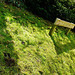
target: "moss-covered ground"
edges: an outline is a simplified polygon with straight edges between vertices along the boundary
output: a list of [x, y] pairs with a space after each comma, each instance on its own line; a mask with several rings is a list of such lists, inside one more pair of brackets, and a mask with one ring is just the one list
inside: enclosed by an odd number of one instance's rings
[[[54, 32], [52, 36], [49, 36], [49, 32], [52, 27], [52, 23], [37, 16], [32, 14], [33, 13], [26, 11], [28, 10], [21, 9], [11, 5], [3, 4], [0, 3], [0, 75], [75, 75], [75, 33], [71, 32], [67, 35], [65, 35], [68, 29], [66, 28], [61, 27], [57, 27], [56, 31]], [[10, 66], [6, 63], [10, 63], [4, 60], [5, 56], [4, 57], [4, 52], [9, 53], [12, 59], [14, 59], [16, 63], [16, 65], [12, 66]]]

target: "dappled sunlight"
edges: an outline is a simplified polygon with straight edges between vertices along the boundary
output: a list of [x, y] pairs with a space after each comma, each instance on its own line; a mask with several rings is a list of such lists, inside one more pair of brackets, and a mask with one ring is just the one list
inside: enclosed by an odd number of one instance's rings
[[13, 19], [12, 15], [11, 17], [7, 16], [5, 18], [7, 22], [11, 21]]
[[[1, 71], [0, 69], [1, 74], [6, 75], [24, 75], [24, 74], [27, 75], [40, 75], [42, 71], [43, 75], [57, 74], [64, 74], [65, 71], [70, 73], [70, 66], [71, 68], [71, 72], [74, 72], [74, 63], [73, 63], [75, 59], [74, 57], [75, 55], [75, 35], [70, 33], [67, 37], [65, 34], [65, 29], [62, 30], [62, 29], [58, 27], [56, 31], [54, 33], [52, 37], [48, 35], [51, 27], [51, 23], [39, 17], [37, 17], [31, 13], [25, 10], [25, 11], [21, 9], [14, 7], [11, 4], [10, 7], [7, 5], [6, 4], [6, 9], [5, 7], [1, 13], [0, 11], [1, 16], [0, 17], [1, 18], [0, 21], [0, 63]], [[14, 59], [16, 63], [15, 64], [14, 66], [8, 65], [7, 66], [7, 62], [4, 61], [4, 56], [3, 52], [9, 53], [9, 54], [13, 60]], [[4, 11], [6, 12], [3, 12]], [[71, 63], [68, 63], [69, 62]]]
[[[49, 31], [48, 30], [44, 30], [44, 27], [38, 28], [39, 25], [36, 23], [33, 25], [29, 22], [27, 22], [26, 27], [24, 23], [24, 25], [21, 25], [22, 21], [19, 22], [14, 20], [13, 19], [11, 16], [7, 16], [5, 17], [7, 21], [6, 22], [6, 31], [8, 31], [8, 32], [11, 36], [13, 40], [14, 44], [13, 43], [14, 52], [17, 52], [18, 57], [17, 62], [17, 64], [21, 67], [21, 71], [22, 73], [26, 73], [26, 69], [27, 70], [27, 74], [30, 74], [30, 71], [33, 71], [31, 72], [35, 71], [35, 68], [38, 69], [39, 66], [39, 69], [43, 69], [46, 67], [42, 67], [46, 62], [48, 56], [49, 57], [55, 57], [57, 55], [55, 49], [55, 47], [51, 39], [48, 34]], [[39, 74], [38, 71], [37, 69], [37, 71], [36, 70], [37, 74]], [[34, 67], [35, 62], [36, 64]], [[41, 63], [42, 65], [42, 66], [40, 65]], [[44, 65], [46, 66], [48, 64]]]

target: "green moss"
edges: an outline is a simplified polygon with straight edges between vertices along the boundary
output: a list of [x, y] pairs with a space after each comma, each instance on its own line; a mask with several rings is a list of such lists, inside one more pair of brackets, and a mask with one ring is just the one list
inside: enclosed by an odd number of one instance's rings
[[[0, 74], [3, 75], [18, 75], [16, 74], [25, 75], [40, 75], [42, 73], [44, 75], [74, 75], [75, 71], [75, 34], [71, 32], [66, 37], [65, 32], [68, 31], [64, 28], [57, 27], [56, 32], [54, 32], [53, 37], [49, 36], [49, 27], [51, 28], [52, 27], [48, 25], [50, 24], [50, 25], [52, 24], [47, 21], [42, 19], [43, 18], [37, 17], [31, 13], [25, 10], [22, 10], [18, 8], [11, 6], [13, 5], [0, 4], [1, 5], [0, 10], [3, 12], [0, 12], [1, 16], [0, 17], [0, 69]], [[4, 52], [9, 53], [10, 53], [11, 58], [15, 59], [16, 61], [16, 65], [14, 66], [8, 66], [6, 62], [4, 60]], [[5, 7], [6, 5], [6, 9]]]

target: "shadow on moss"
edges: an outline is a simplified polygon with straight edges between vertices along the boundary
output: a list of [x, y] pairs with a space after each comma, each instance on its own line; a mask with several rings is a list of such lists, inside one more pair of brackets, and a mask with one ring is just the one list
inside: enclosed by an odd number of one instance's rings
[[[8, 21], [5, 19], [5, 16], [8, 16], [6, 14], [8, 12], [9, 13], [9, 11], [7, 10], [7, 7], [5, 5], [0, 4], [1, 7], [0, 7], [0, 73], [1, 75], [14, 75], [14, 72], [15, 74], [21, 74], [20, 69], [17, 63], [18, 55], [17, 55], [17, 52], [16, 53], [13, 46], [14, 43], [12, 37], [11, 36], [6, 29], [8, 27], [6, 26], [6, 21]], [[16, 62], [14, 63], [14, 62]], [[7, 54], [6, 54], [7, 53]], [[10, 56], [9, 55], [10, 55]], [[10, 57], [10, 58], [9, 58]], [[12, 65], [13, 64], [13, 65]]]
[[[52, 41], [53, 40], [57, 54], [60, 54], [64, 52], [69, 52], [70, 50], [75, 49], [75, 41], [74, 41], [75, 40], [75, 35], [71, 33], [70, 33], [68, 35], [65, 35], [65, 33], [66, 31], [65, 31], [66, 29], [63, 28], [63, 29], [61, 29], [61, 31], [59, 31], [59, 29], [57, 29], [56, 33], [53, 34], [53, 36], [51, 36]], [[59, 27], [60, 28], [60, 27]], [[64, 29], [64, 30], [63, 29]]]

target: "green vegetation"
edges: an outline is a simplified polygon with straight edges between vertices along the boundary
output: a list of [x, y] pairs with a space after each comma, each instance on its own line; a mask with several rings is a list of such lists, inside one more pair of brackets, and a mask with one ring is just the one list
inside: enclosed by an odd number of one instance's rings
[[[2, 0], [0, 1], [5, 1], [6, 3], [11, 4], [11, 3], [16, 6], [22, 8], [26, 8], [30, 11], [31, 11], [39, 16], [44, 17], [42, 18], [47, 19], [51, 21], [52, 22], [54, 22], [57, 17], [64, 20], [75, 23], [75, 0]], [[35, 5], [35, 9], [34, 7]]]
[[[27, 5], [27, 8], [36, 14], [43, 17], [44, 18], [49, 20], [53, 22], [54, 22], [57, 17], [64, 20], [75, 23], [75, 0], [25, 0], [25, 5]], [[34, 7], [35, 5], [35, 9]], [[24, 0], [22, 0], [22, 1], [23, 1]]]
[[[57, 29], [55, 33], [54, 31], [53, 37], [49, 36], [49, 32], [53, 24], [48, 21], [34, 15], [26, 10], [15, 7], [14, 6], [0, 3], [0, 75], [74, 75], [75, 73], [75, 33], [71, 32], [66, 36], [65, 34], [67, 31], [67, 29], [62, 27], [63, 28], [59, 27]], [[10, 65], [9, 67], [9, 62], [5, 61], [4, 58], [5, 58], [4, 53], [9, 53], [11, 57], [11, 58], [15, 60], [15, 62], [14, 66]], [[11, 64], [14, 62], [10, 63]]]

